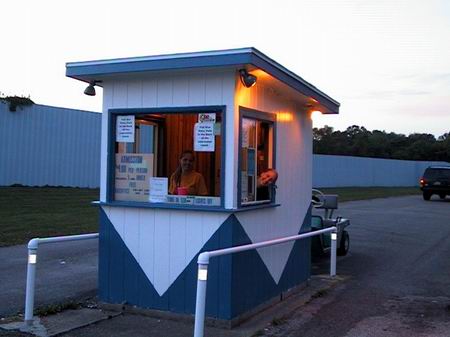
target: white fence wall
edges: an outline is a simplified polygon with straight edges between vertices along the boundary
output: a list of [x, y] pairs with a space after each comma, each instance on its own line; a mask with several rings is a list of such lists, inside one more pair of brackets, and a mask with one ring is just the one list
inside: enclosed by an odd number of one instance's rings
[[8, 104], [0, 101], [0, 186], [6, 186], [17, 184], [28, 186], [44, 186], [99, 187], [100, 177], [100, 148], [101, 114], [92, 112], [38, 105], [23, 107], [17, 107], [17, 111], [13, 112], [9, 111]]
[[418, 186], [419, 180], [426, 168], [431, 165], [450, 165], [450, 163], [443, 162], [415, 161], [384, 159], [345, 156], [327, 155], [313, 155], [313, 186], [318, 188], [323, 187], [368, 186]]

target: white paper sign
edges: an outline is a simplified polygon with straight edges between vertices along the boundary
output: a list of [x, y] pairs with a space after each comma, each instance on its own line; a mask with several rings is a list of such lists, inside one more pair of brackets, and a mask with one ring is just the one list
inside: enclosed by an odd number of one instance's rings
[[150, 184], [149, 201], [152, 202], [167, 202], [168, 188], [168, 178], [164, 177], [151, 177], [149, 182]]
[[149, 195], [149, 180], [153, 175], [153, 154], [135, 154], [119, 153], [115, 155], [115, 179], [114, 196], [115, 200], [128, 201], [140, 201], [144, 202], [148, 201]]
[[194, 127], [194, 151], [199, 152], [214, 152], [215, 148], [214, 125], [214, 123], [196, 123]]
[[132, 116], [117, 116], [116, 125], [116, 142], [124, 142], [133, 143], [135, 140], [135, 116], [130, 115]]

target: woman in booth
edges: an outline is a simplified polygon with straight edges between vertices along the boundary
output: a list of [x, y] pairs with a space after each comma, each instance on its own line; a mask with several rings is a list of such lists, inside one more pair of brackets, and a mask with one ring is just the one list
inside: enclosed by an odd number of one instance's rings
[[208, 194], [204, 178], [201, 174], [195, 171], [194, 168], [195, 157], [194, 152], [189, 150], [186, 150], [181, 153], [178, 166], [174, 173], [170, 176], [169, 192], [170, 194], [187, 195], [197, 195], [204, 196]]

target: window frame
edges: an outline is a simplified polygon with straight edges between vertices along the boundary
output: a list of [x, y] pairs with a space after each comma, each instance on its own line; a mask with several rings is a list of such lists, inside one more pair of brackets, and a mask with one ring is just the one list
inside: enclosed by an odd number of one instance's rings
[[[166, 208], [175, 209], [198, 210], [220, 210], [224, 209], [225, 195], [225, 177], [226, 135], [225, 131], [226, 119], [226, 106], [222, 105], [215, 105], [213, 106], [201, 106], [149, 108], [112, 108], [108, 109], [108, 124], [107, 160], [106, 185], [106, 203], [110, 205], [150, 208]], [[178, 114], [181, 113], [221, 113], [221, 145], [220, 182], [220, 206], [211, 206], [191, 205], [168, 203], [155, 203], [136, 201], [122, 201], [114, 200], [115, 172], [115, 164], [116, 120], [118, 115], [132, 115], [136, 116], [150, 114]]]
[[241, 161], [242, 155], [242, 139], [243, 119], [245, 118], [252, 119], [263, 122], [270, 123], [272, 127], [273, 140], [272, 147], [272, 162], [271, 168], [276, 170], [276, 147], [277, 131], [276, 114], [262, 111], [241, 106], [239, 106], [239, 116], [238, 139], [238, 168], [237, 172], [238, 176], [237, 201], [237, 209], [258, 208], [277, 206], [275, 193], [271, 193], [271, 200], [257, 201], [247, 204], [243, 204], [241, 199], [242, 187]]

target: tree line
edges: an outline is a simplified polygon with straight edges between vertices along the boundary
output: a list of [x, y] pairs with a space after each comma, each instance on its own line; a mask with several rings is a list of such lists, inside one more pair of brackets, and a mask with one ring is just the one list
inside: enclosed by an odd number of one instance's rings
[[382, 158], [394, 159], [428, 161], [443, 161], [450, 162], [450, 132], [444, 134], [436, 138], [433, 134], [415, 133], [407, 135], [376, 130], [370, 131], [362, 126], [354, 125], [349, 127], [344, 131], [333, 130], [333, 127], [327, 126], [313, 129], [313, 152], [317, 154], [340, 155]]

